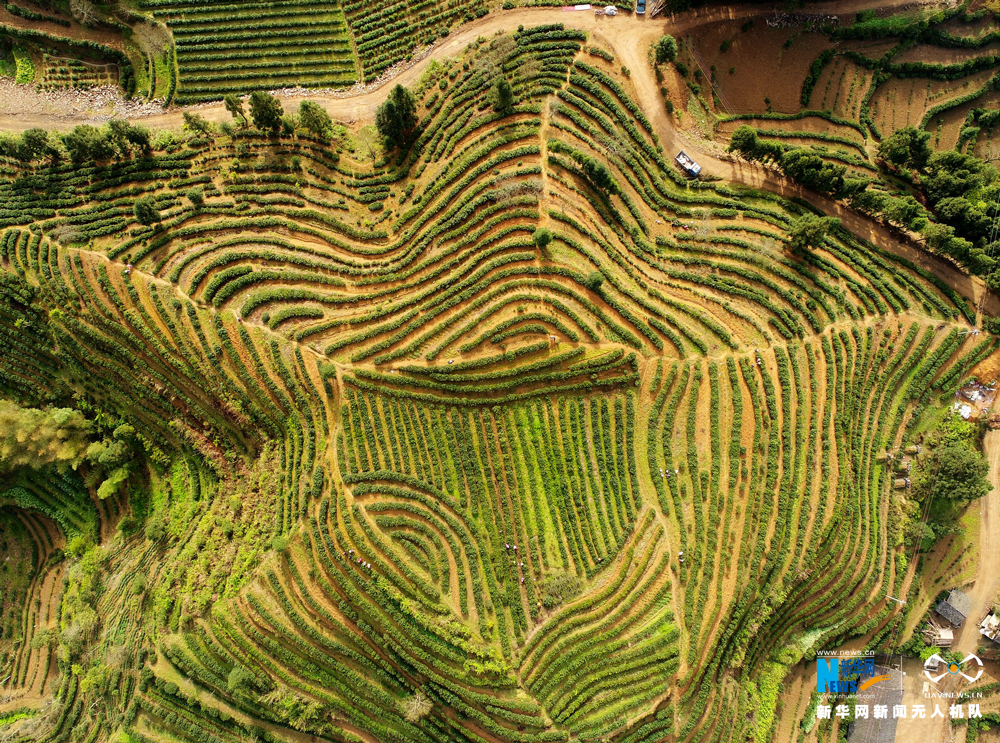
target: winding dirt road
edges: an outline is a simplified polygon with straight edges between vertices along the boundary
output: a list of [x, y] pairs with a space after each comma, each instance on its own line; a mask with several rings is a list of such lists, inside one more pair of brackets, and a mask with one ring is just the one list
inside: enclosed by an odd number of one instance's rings
[[[682, 149], [695, 154], [705, 174], [778, 193], [785, 197], [802, 197], [827, 214], [839, 216], [845, 229], [931, 271], [977, 303], [984, 292], [983, 282], [964, 273], [955, 264], [922, 250], [882, 224], [858, 214], [825, 197], [801, 188], [770, 169], [716, 155], [679, 133], [668, 116], [647, 56], [651, 44], [665, 32], [681, 37], [711, 23], [766, 16], [782, 10], [779, 5], [738, 5], [704, 8], [673, 16], [651, 19], [640, 16], [597, 17], [592, 11], [567, 12], [550, 8], [522, 8], [496, 12], [461, 27], [430, 49], [428, 54], [408, 68], [357, 95], [338, 97], [314, 94], [287, 96], [283, 99], [294, 109], [304, 99], [322, 104], [335, 119], [351, 123], [371, 123], [391, 84], [413, 85], [433, 59], [452, 57], [480, 36], [488, 37], [499, 31], [513, 31], [518, 27], [554, 23], [585, 30], [611, 47], [622, 64], [630, 69], [638, 101], [653, 125], [667, 153]], [[0, 130], [19, 131], [34, 127], [66, 130], [82, 123], [100, 124], [107, 118], [106, 112], [82, 112], [55, 116], [32, 105], [28, 96], [22, 109], [8, 103], [0, 111]], [[871, 0], [837, 0], [817, 6], [814, 10], [833, 15], [848, 14], [877, 5], [882, 8], [911, 4], [913, 0], [887, 0], [879, 4]], [[179, 128], [182, 124], [183, 108], [172, 107], [159, 113], [131, 117], [153, 128]], [[222, 103], [198, 106], [198, 113], [214, 123], [230, 119]], [[986, 308], [991, 314], [1000, 314], [1000, 297], [988, 296]]]
[[984, 450], [989, 463], [989, 479], [994, 489], [978, 502], [981, 512], [981, 528], [979, 550], [979, 562], [976, 580], [970, 589], [966, 591], [972, 602], [972, 607], [968, 618], [956, 635], [953, 649], [965, 654], [974, 653], [982, 637], [978, 631], [978, 623], [992, 605], [1000, 586], [1000, 430], [989, 430], [984, 437]]

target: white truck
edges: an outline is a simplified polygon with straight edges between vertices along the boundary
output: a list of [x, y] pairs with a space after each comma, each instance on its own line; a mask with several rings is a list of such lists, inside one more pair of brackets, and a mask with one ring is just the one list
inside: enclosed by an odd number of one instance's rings
[[693, 160], [684, 152], [681, 150], [675, 158], [675, 161], [682, 170], [690, 177], [698, 177], [701, 171], [701, 166]]

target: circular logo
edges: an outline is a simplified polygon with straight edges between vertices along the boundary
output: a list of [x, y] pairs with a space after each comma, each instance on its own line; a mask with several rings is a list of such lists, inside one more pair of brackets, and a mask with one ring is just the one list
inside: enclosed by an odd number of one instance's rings
[[[931, 681], [936, 683], [946, 675], [960, 675], [970, 683], [977, 681], [983, 674], [983, 664], [979, 657], [971, 653], [960, 661], [949, 660], [946, 664], [944, 658], [937, 654], [932, 655], [925, 663], [924, 675]], [[932, 675], [930, 670], [925, 666], [936, 659], [939, 665], [944, 663], [944, 672], [937, 675]], [[976, 675], [969, 675], [974, 671]]]

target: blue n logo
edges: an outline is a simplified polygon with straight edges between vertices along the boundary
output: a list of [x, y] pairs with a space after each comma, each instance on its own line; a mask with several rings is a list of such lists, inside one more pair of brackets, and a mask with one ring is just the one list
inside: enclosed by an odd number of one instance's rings
[[816, 662], [817, 668], [817, 693], [823, 693], [827, 692], [834, 693], [838, 693], [839, 689], [839, 658], [817, 658]]

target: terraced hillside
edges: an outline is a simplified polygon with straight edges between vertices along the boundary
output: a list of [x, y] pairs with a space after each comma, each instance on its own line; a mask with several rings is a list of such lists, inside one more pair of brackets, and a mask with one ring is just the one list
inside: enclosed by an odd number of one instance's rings
[[362, 2], [307, 3], [296, 0], [235, 4], [213, 0], [140, 0], [140, 7], [168, 26], [176, 46], [176, 64], [179, 78], [176, 102], [183, 103], [218, 100], [228, 93], [292, 86], [323, 88], [345, 88], [360, 80], [371, 82], [396, 63], [409, 59], [415, 51], [447, 35], [451, 26], [486, 14], [486, 7], [453, 0], [393, 3], [375, 8]]
[[[819, 15], [811, 11], [785, 17], [781, 23], [761, 19], [714, 24], [690, 42], [680, 57], [692, 73], [668, 79], [673, 100], [679, 104], [697, 87], [695, 107], [718, 115], [717, 130], [726, 135], [746, 121], [767, 138], [788, 144], [808, 146], [832, 162], [846, 165], [856, 176], [867, 177], [876, 174], [875, 149], [880, 141], [908, 125], [931, 133], [935, 149], [957, 149], [993, 160], [999, 62], [997, 51], [998, 32], [995, 14], [987, 5], [970, 0], [950, 7], [880, 8], [849, 15]], [[773, 74], [775, 84], [763, 82]]]
[[[3, 484], [4, 533], [35, 576], [4, 598], [0, 714], [10, 714], [20, 739], [175, 741], [556, 741], [767, 740], [784, 670], [810, 652], [855, 638], [874, 647], [895, 647], [901, 616], [884, 597], [908, 592], [914, 572], [903, 547], [904, 505], [878, 455], [899, 445], [921, 409], [935, 408], [997, 343], [962, 334], [974, 312], [965, 298], [928, 273], [839, 229], [812, 248], [792, 250], [787, 234], [806, 209], [768, 193], [684, 180], [675, 172], [616, 66], [583, 52], [585, 34], [548, 25], [478, 42], [419, 86], [418, 131], [408, 147], [369, 159], [342, 143], [241, 131], [94, 165], [5, 166], [0, 187], [0, 393], [24, 406], [69, 405], [88, 413], [105, 448], [129, 441], [136, 458], [109, 492], [94, 468]], [[512, 82], [514, 105], [495, 111], [490, 92], [501, 75]], [[151, 196], [158, 219], [136, 222], [136, 202]]]
[[342, 8], [338, 2], [323, 3], [291, 1], [250, 3], [206, 2], [186, 2], [182, 0], [141, 0], [139, 6], [167, 24], [172, 33], [179, 81], [175, 102], [186, 103], [219, 99], [228, 93], [299, 85], [313, 87], [349, 87], [357, 78], [355, 59]]

